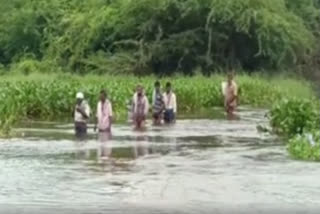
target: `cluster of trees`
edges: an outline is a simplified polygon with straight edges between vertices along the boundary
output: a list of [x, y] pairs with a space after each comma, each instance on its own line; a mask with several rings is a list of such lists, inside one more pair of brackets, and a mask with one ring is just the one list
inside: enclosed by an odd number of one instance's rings
[[311, 63], [319, 51], [320, 21], [320, 0], [92, 0], [88, 1], [80, 0], [0, 0], [0, 67], [27, 70], [38, 70], [45, 72], [60, 70], [77, 73], [93, 72], [98, 73], [171, 74], [175, 72], [182, 72], [189, 75], [198, 70], [204, 73], [208, 73], [218, 69], [233, 66], [241, 67], [246, 70], [267, 69], [276, 69]]

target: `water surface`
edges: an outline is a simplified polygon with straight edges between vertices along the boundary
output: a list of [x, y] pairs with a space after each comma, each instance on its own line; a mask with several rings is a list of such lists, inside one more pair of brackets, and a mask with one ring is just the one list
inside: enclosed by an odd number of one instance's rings
[[238, 114], [238, 120], [226, 120], [224, 116], [211, 119], [180, 119], [175, 126], [153, 127], [149, 125], [146, 132], [135, 132], [130, 126], [123, 124], [114, 125], [112, 136], [97, 136], [91, 129], [87, 141], [79, 141], [73, 138], [73, 124], [39, 122], [25, 124], [16, 130], [18, 137], [0, 140], [0, 210], [6, 210], [2, 213], [37, 213], [151, 213], [260, 213], [279, 212], [315, 213], [320, 204], [320, 167], [315, 163], [293, 161], [288, 156], [282, 142], [275, 136], [257, 131], [257, 125], [268, 125], [264, 110], [242, 109]]

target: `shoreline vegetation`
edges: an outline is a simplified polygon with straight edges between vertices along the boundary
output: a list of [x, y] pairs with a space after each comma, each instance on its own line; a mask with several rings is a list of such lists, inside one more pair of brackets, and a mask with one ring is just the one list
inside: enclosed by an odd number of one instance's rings
[[[89, 1], [77, 0], [0, 0], [0, 87], [0, 135], [8, 135], [12, 126], [22, 119], [52, 119], [62, 117], [70, 117], [76, 92], [83, 91], [94, 110], [101, 88], [106, 88], [114, 106], [116, 120], [126, 119], [126, 101], [130, 98], [137, 83], [144, 84], [150, 100], [153, 83], [159, 76], [163, 85], [170, 78], [178, 98], [178, 113], [186, 113], [223, 105], [221, 90], [221, 82], [226, 79], [223, 73], [232, 69], [246, 71], [242, 74], [237, 73], [236, 79], [239, 85], [240, 104], [271, 109], [269, 116], [273, 130], [288, 141], [288, 150], [294, 158], [308, 160], [320, 160], [318, 153], [314, 152], [320, 144], [319, 121], [319, 103], [310, 83], [301, 78], [295, 77], [296, 73], [306, 75], [319, 68], [320, 45], [320, 0], [175, 0], [93, 0]], [[289, 71], [287, 75], [277, 75], [280, 71]]]
[[[58, 74], [42, 74], [35, 73], [28, 75], [14, 74], [1, 76], [0, 83], [0, 95], [3, 102], [0, 108], [1, 130], [9, 130], [12, 125], [19, 120], [24, 118], [37, 119], [51, 119], [65, 117], [70, 117], [74, 105], [76, 92], [80, 91], [84, 93], [93, 111], [98, 99], [99, 91], [103, 88], [107, 89], [108, 95], [113, 104], [116, 120], [122, 120], [126, 119], [127, 109], [127, 100], [131, 98], [137, 84], [140, 83], [145, 86], [147, 97], [151, 100], [154, 82], [158, 78], [150, 76], [148, 77], [97, 75], [88, 75], [82, 76], [62, 73]], [[276, 103], [284, 99], [292, 98], [301, 98], [312, 99], [314, 95], [311, 84], [306, 81], [295, 78], [286, 78], [285, 76], [267, 77], [259, 75], [237, 74], [236, 78], [239, 88], [240, 105], [246, 105], [254, 107], [261, 107], [270, 108]], [[221, 83], [226, 80], [226, 76], [222, 74], [216, 74], [209, 77], [199, 75], [191, 77], [179, 76], [164, 78], [159, 79], [164, 87], [165, 82], [169, 80], [172, 82], [174, 90], [178, 98], [178, 112], [184, 114], [214, 107], [223, 107], [223, 96], [221, 90]]]
[[[57, 118], [71, 118], [71, 114], [75, 104], [75, 96], [78, 91], [83, 92], [95, 115], [95, 106], [98, 100], [99, 92], [102, 88], [106, 89], [113, 106], [115, 121], [125, 121], [127, 117], [127, 102], [132, 96], [137, 83], [145, 86], [147, 97], [151, 101], [154, 82], [159, 79], [163, 87], [166, 81], [171, 81], [178, 100], [178, 114], [190, 114], [218, 107], [223, 107], [223, 97], [220, 84], [227, 79], [225, 74], [216, 74], [209, 77], [200, 75], [189, 77], [179, 75], [169, 78], [157, 78], [153, 76], [139, 77], [131, 75], [125, 76], [121, 75], [117, 76], [88, 74], [83, 76], [63, 73], [48, 74], [38, 73], [32, 73], [28, 75], [13, 73], [9, 75], [2, 75], [0, 81], [0, 97], [2, 101], [0, 108], [0, 132], [2, 136], [9, 136], [13, 126], [23, 120], [57, 120]], [[311, 83], [297, 76], [280, 75], [272, 76], [257, 74], [251, 75], [244, 73], [238, 73], [235, 78], [239, 88], [239, 101], [241, 106], [245, 106], [266, 108], [270, 110], [268, 115], [273, 132], [283, 137], [287, 144], [288, 151], [293, 159], [320, 161], [320, 131], [320, 114], [318, 110], [320, 106]]]

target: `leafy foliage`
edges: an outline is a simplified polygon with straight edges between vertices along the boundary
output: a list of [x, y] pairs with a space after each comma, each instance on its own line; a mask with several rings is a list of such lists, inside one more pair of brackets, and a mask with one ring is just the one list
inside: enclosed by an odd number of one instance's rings
[[192, 74], [194, 70], [200, 68], [203, 73], [209, 73], [217, 68], [229, 66], [240, 66], [246, 69], [275, 68], [303, 63], [314, 53], [316, 39], [319, 33], [319, 2], [315, 0], [156, 0], [93, 0], [89, 1], [73, 0], [14, 0], [10, 1], [0, 0], [0, 62], [6, 66], [12, 63], [18, 63], [29, 58], [33, 60], [49, 62], [54, 67], [68, 71], [79, 73], [93, 72], [98, 73], [127, 73], [142, 74], [155, 73], [159, 75], [171, 74], [176, 71], [180, 71], [186, 74]]
[[289, 143], [287, 147], [290, 154], [294, 159], [304, 160], [313, 161], [320, 161], [320, 132], [318, 131], [312, 131], [312, 132], [300, 135], [297, 135], [291, 139], [290, 139]]
[[272, 109], [270, 113], [271, 120], [271, 124], [278, 133], [283, 134], [287, 136], [293, 136], [297, 134], [302, 134], [307, 131], [312, 130], [319, 127], [320, 121], [319, 112], [316, 107], [315, 103], [310, 100], [305, 99], [299, 99], [293, 98], [295, 99], [287, 99], [280, 102], [275, 105]]

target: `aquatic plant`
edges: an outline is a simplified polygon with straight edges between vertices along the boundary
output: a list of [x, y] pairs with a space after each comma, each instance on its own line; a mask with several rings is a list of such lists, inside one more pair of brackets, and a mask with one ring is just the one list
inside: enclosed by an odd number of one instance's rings
[[292, 158], [301, 160], [316, 161], [320, 161], [320, 134], [319, 130], [315, 131], [316, 130], [302, 134], [299, 134], [290, 139], [287, 148]]
[[287, 98], [275, 104], [272, 108], [270, 112], [270, 119], [271, 125], [277, 133], [282, 134], [288, 137], [293, 136], [297, 134], [302, 134], [306, 131], [308, 131], [319, 127], [320, 117], [318, 109], [315, 101], [304, 99], [295, 98], [289, 99]]

